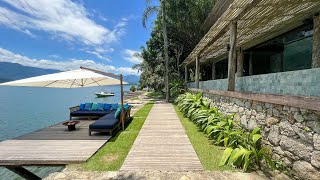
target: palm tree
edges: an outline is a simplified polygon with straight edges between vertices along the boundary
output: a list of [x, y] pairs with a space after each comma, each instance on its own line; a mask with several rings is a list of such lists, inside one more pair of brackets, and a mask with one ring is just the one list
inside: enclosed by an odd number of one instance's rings
[[165, 6], [166, 0], [159, 0], [160, 2], [160, 7], [158, 6], [154, 6], [151, 4], [152, 0], [146, 0], [147, 7], [146, 8], [144, 12], [142, 22], [144, 27], [146, 27], [146, 22], [147, 20], [152, 14], [157, 13], [161, 13], [162, 31], [164, 40], [164, 44], [165, 72], [165, 84], [166, 98], [166, 102], [169, 102], [169, 93], [170, 95], [169, 88], [169, 81], [168, 76], [169, 64], [168, 45], [167, 31], [166, 16], [166, 11]]

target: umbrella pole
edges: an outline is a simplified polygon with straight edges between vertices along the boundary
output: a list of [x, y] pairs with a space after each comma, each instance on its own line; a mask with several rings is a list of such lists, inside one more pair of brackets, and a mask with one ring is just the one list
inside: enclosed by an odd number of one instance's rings
[[122, 74], [120, 74], [120, 78], [121, 92], [121, 116], [122, 130], [124, 130], [124, 117], [125, 119], [124, 115], [125, 117], [124, 110], [124, 99], [123, 94], [124, 96], [123, 87], [123, 78]]

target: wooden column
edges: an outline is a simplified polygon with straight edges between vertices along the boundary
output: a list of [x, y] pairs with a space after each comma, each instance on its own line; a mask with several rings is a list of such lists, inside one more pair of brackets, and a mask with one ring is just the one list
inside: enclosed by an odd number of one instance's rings
[[199, 59], [200, 58], [196, 57], [196, 63], [195, 78], [195, 82], [196, 88], [199, 88], [199, 82], [200, 76], [199, 78], [200, 74], [200, 70]]
[[215, 80], [216, 78], [216, 63], [212, 63], [212, 80]]
[[253, 59], [253, 54], [251, 51], [249, 54], [249, 74], [250, 76], [253, 75], [253, 61], [252, 63]]
[[188, 69], [186, 64], [185, 66], [185, 82], [187, 85], [188, 81]]
[[320, 68], [320, 15], [316, 15], [318, 16], [314, 16], [314, 23], [313, 32], [314, 30], [313, 39], [313, 44], [312, 61], [312, 68]]
[[237, 61], [237, 77], [242, 77], [243, 75], [243, 65], [244, 57], [244, 53], [242, 48], [240, 48], [239, 51]]
[[228, 91], [234, 91], [235, 89], [235, 79], [236, 61], [236, 50], [237, 32], [237, 22], [235, 21], [231, 21], [230, 26], [230, 47], [228, 59]]

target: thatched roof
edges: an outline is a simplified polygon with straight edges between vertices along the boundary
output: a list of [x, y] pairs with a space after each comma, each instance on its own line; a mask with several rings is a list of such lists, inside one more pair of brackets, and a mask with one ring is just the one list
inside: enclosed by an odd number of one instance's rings
[[227, 10], [224, 12], [185, 60], [182, 64], [188, 64], [194, 61], [197, 56], [198, 56], [201, 62], [207, 61], [209, 59], [215, 59], [227, 54], [227, 46], [229, 42], [229, 25], [231, 21], [238, 21], [237, 47], [241, 47], [244, 49], [249, 48], [286, 32], [303, 24], [303, 20], [310, 18], [320, 11], [320, 0], [234, 0]]

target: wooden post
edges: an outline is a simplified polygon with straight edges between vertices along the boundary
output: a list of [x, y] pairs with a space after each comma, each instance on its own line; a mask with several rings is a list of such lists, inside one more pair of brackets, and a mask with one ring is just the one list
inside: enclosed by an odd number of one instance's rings
[[124, 123], [125, 119], [124, 121], [125, 116], [124, 109], [124, 99], [123, 95], [124, 97], [123, 88], [123, 78], [122, 74], [120, 74], [120, 78], [121, 92], [121, 113], [120, 118], [122, 126], [122, 130], [124, 130]]
[[230, 26], [230, 48], [228, 60], [228, 91], [234, 91], [235, 89], [235, 79], [236, 61], [236, 50], [237, 32], [237, 22], [235, 21], [231, 21]]
[[216, 78], [216, 63], [212, 63], [212, 80], [215, 80]]
[[188, 81], [188, 68], [186, 64], [185, 66], [185, 82], [187, 85]]
[[316, 15], [318, 16], [314, 16], [314, 20], [313, 35], [313, 44], [312, 61], [312, 68], [320, 68], [320, 15]]
[[24, 168], [21, 166], [6, 166], [7, 169], [17, 174], [27, 180], [40, 180], [42, 179], [28, 170]]
[[197, 55], [196, 60], [196, 65], [195, 80], [196, 88], [199, 88], [199, 81], [200, 77], [199, 79], [200, 72], [199, 59]]
[[252, 63], [253, 59], [253, 54], [251, 51], [249, 54], [249, 74], [250, 76], [253, 75], [253, 61]]
[[243, 65], [244, 57], [244, 53], [242, 48], [239, 48], [239, 51], [237, 61], [237, 77], [242, 77], [243, 75]]

